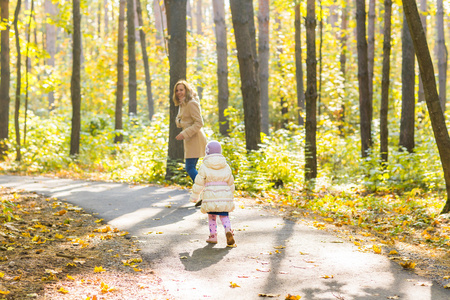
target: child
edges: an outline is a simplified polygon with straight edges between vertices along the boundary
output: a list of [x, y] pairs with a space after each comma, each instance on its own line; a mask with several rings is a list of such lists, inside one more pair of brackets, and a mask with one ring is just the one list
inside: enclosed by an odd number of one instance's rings
[[210, 235], [206, 242], [213, 244], [217, 244], [217, 228], [216, 217], [219, 216], [225, 229], [227, 245], [231, 246], [235, 244], [229, 217], [229, 212], [233, 211], [235, 207], [233, 200], [234, 184], [234, 179], [230, 168], [226, 161], [225, 157], [221, 154], [222, 151], [220, 143], [216, 141], [211, 141], [206, 146], [206, 155], [195, 179], [190, 200], [192, 202], [196, 202], [199, 198], [201, 193], [203, 193], [202, 197], [203, 201], [201, 207], [201, 213], [208, 213]]

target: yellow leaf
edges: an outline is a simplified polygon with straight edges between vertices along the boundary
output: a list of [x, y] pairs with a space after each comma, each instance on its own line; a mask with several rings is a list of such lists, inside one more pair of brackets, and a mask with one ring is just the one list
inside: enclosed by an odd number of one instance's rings
[[21, 275], [17, 276], [15, 276], [13, 280], [15, 281], [19, 281], [21, 279]]
[[445, 284], [444, 288], [449, 289], [450, 289], [450, 283], [446, 285]]
[[297, 295], [293, 295], [289, 294], [285, 297], [285, 300], [297, 300], [301, 299], [301, 296]]
[[277, 250], [275, 250], [275, 253], [281, 253], [281, 251]]
[[68, 275], [67, 274], [67, 278], [70, 280], [74, 280], [73, 281], [75, 280], [72, 276]]
[[414, 269], [416, 265], [417, 264], [411, 261], [407, 261], [409, 262], [400, 263], [400, 265], [406, 269]]
[[140, 272], [143, 270], [138, 268], [134, 268], [132, 269], [136, 272]]
[[54, 213], [54, 215], [58, 215], [61, 216], [67, 213], [67, 211], [63, 209], [64, 210], [57, 211], [59, 212]]
[[0, 294], [5, 295], [7, 295], [11, 292], [9, 291], [4, 291], [0, 290]]
[[59, 239], [63, 239], [64, 237], [64, 236], [60, 234], [56, 234], [55, 237], [55, 238]]
[[156, 232], [156, 234], [163, 234], [163, 232]]
[[450, 276], [444, 276], [443, 279], [446, 280], [450, 279]]
[[99, 267], [95, 266], [94, 271], [96, 273], [105, 272], [106, 270], [102, 268], [104, 267], [101, 266]]
[[65, 266], [70, 267], [76, 267], [76, 264], [74, 263], [67, 263], [67, 265]]
[[390, 255], [396, 255], [399, 253], [395, 250], [391, 250], [389, 254]]
[[101, 223], [104, 219], [98, 219], [94, 222], [98, 223]]
[[324, 221], [330, 222], [334, 222], [334, 219], [330, 218], [325, 218]]
[[0, 278], [3, 278], [5, 274], [2, 272], [0, 272]]
[[321, 278], [327, 279], [334, 278], [334, 275], [322, 275]]
[[373, 247], [372, 247], [374, 252], [377, 254], [381, 254], [381, 247], [377, 246], [378, 245], [373, 245]]
[[57, 291], [63, 294], [65, 294], [69, 293], [69, 291], [65, 289], [62, 287]]
[[230, 283], [230, 287], [232, 288], [241, 287], [235, 283], [231, 282]]
[[280, 246], [276, 246], [273, 248], [278, 249], [282, 249], [287, 248], [285, 246], [281, 245]]

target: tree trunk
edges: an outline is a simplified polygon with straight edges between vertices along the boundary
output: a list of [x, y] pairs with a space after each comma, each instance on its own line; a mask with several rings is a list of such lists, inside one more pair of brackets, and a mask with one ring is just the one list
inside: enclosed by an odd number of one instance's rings
[[136, 52], [135, 47], [136, 39], [135, 32], [136, 34], [134, 19], [135, 19], [134, 6], [134, 0], [127, 0], [127, 17], [128, 49], [128, 56], [129, 74], [128, 81], [129, 103], [129, 116], [132, 118], [137, 116], [137, 92], [136, 57]]
[[403, 7], [413, 40], [415, 51], [418, 61], [424, 85], [425, 98], [431, 121], [434, 134], [439, 152], [444, 174], [444, 178], [446, 186], [447, 196], [447, 200], [441, 212], [446, 213], [450, 212], [450, 139], [447, 127], [446, 127], [444, 114], [442, 109], [437, 91], [433, 66], [430, 53], [428, 47], [425, 34], [421, 25], [420, 19], [415, 0], [403, 0]]
[[444, 13], [443, 0], [437, 0], [437, 11], [436, 15], [437, 33], [437, 47], [439, 80], [439, 96], [442, 109], [445, 113], [446, 96], [447, 64], [447, 50], [445, 42], [444, 23]]
[[298, 118], [298, 122], [299, 126], [304, 126], [304, 122], [303, 115], [305, 108], [305, 97], [303, 79], [302, 57], [301, 40], [301, 19], [300, 4], [295, 5], [295, 58], [296, 72], [297, 94]]
[[384, 19], [384, 29], [383, 56], [382, 79], [381, 94], [380, 117], [380, 151], [382, 163], [386, 164], [388, 161], [388, 117], [389, 95], [390, 64], [391, 40], [391, 27], [392, 5], [392, 0], [385, 0], [384, 3], [385, 12]]
[[257, 150], [261, 141], [260, 134], [261, 123], [260, 92], [258, 73], [258, 66], [256, 52], [256, 42], [253, 15], [253, 5], [251, 0], [230, 0], [230, 6], [232, 14], [232, 19], [236, 42], [241, 82], [241, 89], [243, 97], [244, 117], [246, 140], [246, 146], [247, 150]]
[[361, 151], [362, 157], [368, 157], [368, 151], [372, 145], [371, 132], [371, 122], [372, 118], [371, 114], [372, 110], [370, 99], [369, 90], [368, 63], [368, 49], [366, 37], [366, 28], [365, 24], [366, 20], [365, 4], [365, 0], [356, 0], [356, 15], [357, 37], [358, 74], [359, 92], [360, 116]]
[[217, 66], [218, 88], [219, 123], [219, 133], [224, 136], [229, 136], [229, 124], [228, 120], [225, 116], [225, 111], [228, 107], [229, 94], [228, 77], [228, 67], [227, 34], [227, 30], [225, 20], [225, 15], [224, 0], [213, 0], [213, 4], [215, 28], [216, 39], [217, 57]]
[[73, 41], [72, 62], [73, 60], [71, 83], [72, 116], [71, 140], [70, 145], [70, 156], [79, 156], [81, 122], [81, 86], [80, 82], [81, 64], [81, 23], [80, 0], [73, 0]]
[[175, 119], [178, 112], [178, 107], [175, 106], [173, 102], [173, 90], [178, 80], [186, 79], [187, 59], [187, 55], [186, 0], [165, 0], [164, 2], [166, 7], [168, 27], [169, 37], [169, 54], [170, 76], [170, 93], [169, 97], [170, 105], [170, 120], [169, 135], [168, 156], [166, 174], [166, 179], [169, 180], [173, 177], [176, 164], [183, 160], [184, 154], [183, 141], [177, 141], [175, 137], [179, 134], [180, 130], [175, 126]]
[[[427, 10], [427, 0], [421, 0], [421, 12], [420, 17], [422, 25], [425, 35], [426, 37], [427, 29], [427, 20], [426, 22], [427, 16], [426, 18]], [[425, 99], [423, 87], [422, 77], [419, 71], [419, 83], [418, 98], [418, 102], [422, 102], [426, 100]]]
[[[50, 56], [47, 60], [46, 64], [49, 66], [50, 72], [47, 76], [52, 76], [53, 71], [55, 67], [56, 42], [56, 26], [46, 22], [45, 27], [46, 25], [46, 50]], [[57, 15], [57, 6], [50, 0], [45, 0], [44, 7], [45, 5], [45, 11], [51, 18], [55, 18]], [[50, 112], [54, 110], [55, 106], [55, 101], [53, 88], [48, 94], [48, 109]]]
[[317, 65], [316, 56], [316, 36], [315, 31], [316, 25], [315, 4], [315, 0], [307, 0], [306, 32], [307, 54], [306, 64], [307, 70], [307, 86], [305, 98], [306, 106], [305, 138], [305, 181], [310, 182], [316, 178], [317, 178], [317, 152], [316, 139], [317, 119], [316, 115], [317, 111], [317, 86], [316, 69]]
[[270, 15], [269, 0], [259, 0], [258, 24], [259, 28], [258, 49], [259, 67], [259, 75], [261, 91], [261, 111], [262, 115], [261, 120], [261, 131], [268, 135], [269, 133], [269, 57], [270, 53], [269, 42], [269, 23]]
[[405, 148], [408, 152], [412, 153], [414, 148], [415, 113], [415, 56], [413, 42], [409, 30], [407, 22], [404, 15], [402, 35], [402, 105], [400, 129], [399, 146]]
[[[201, 43], [197, 41], [197, 54], [196, 52], [197, 59], [196, 57], [197, 63], [196, 70], [198, 77], [197, 93], [200, 100], [202, 99], [203, 88], [202, 77], [203, 63], [201, 47]], [[202, 24], [203, 20], [202, 7], [202, 0], [196, 0], [197, 1], [196, 14], [196, 19], [197, 37], [200, 41], [202, 34], [203, 36]]]
[[31, 5], [29, 18], [27, 26], [27, 36], [26, 57], [26, 63], [27, 69], [26, 67], [25, 85], [26, 83], [25, 92], [25, 98], [24, 119], [24, 132], [23, 145], [26, 145], [27, 125], [28, 102], [29, 84], [29, 72], [31, 69], [31, 63], [29, 63], [30, 59], [29, 54], [29, 48], [31, 36], [31, 24], [33, 19], [34, 7], [34, 0], [31, 0]]
[[[4, 160], [6, 158], [7, 144], [7, 140], [9, 137], [9, 113], [10, 97], [9, 93], [10, 83], [10, 65], [9, 67], [10, 59], [9, 30], [10, 30], [9, 24], [5, 24], [5, 29], [1, 31], [1, 66], [0, 89], [0, 160]], [[0, 4], [1, 14], [1, 20], [9, 20], [9, 0], [1, 0]]]
[[162, 8], [160, 5], [160, 0], [153, 0], [153, 10], [155, 22], [156, 32], [156, 38], [157, 44], [161, 46], [165, 44], [164, 37], [164, 32], [163, 17]]
[[108, 8], [108, 0], [104, 0], [103, 9], [104, 7], [104, 36], [107, 37], [108, 35], [109, 29], [109, 25]]
[[114, 143], [121, 143], [123, 140], [123, 136], [122, 132], [123, 128], [123, 122], [122, 118], [124, 86], [124, 52], [125, 44], [124, 40], [125, 22], [125, 12], [126, 0], [120, 0], [119, 5], [118, 47], [117, 70], [117, 87], [116, 94], [115, 117], [115, 132]]
[[[369, 89], [369, 95], [370, 107], [373, 108], [373, 85], [374, 71], [375, 49], [375, 20], [376, 16], [375, 7], [375, 0], [369, 0], [368, 23], [368, 67]], [[369, 114], [371, 118], [372, 123], [373, 114], [372, 110]]]
[[16, 6], [14, 17], [14, 23], [13, 21], [15, 32], [15, 36], [17, 55], [17, 64], [16, 62], [17, 70], [17, 78], [15, 100], [15, 110], [14, 119], [15, 127], [16, 145], [16, 161], [21, 161], [21, 149], [20, 151], [21, 146], [20, 131], [19, 121], [20, 109], [21, 87], [21, 59], [20, 40], [18, 26], [18, 20], [21, 7], [21, 0], [18, 0]]
[[323, 10], [322, 1], [319, 1], [320, 16], [319, 27], [319, 75], [318, 96], [317, 107], [318, 117], [320, 121], [321, 109], [321, 102], [322, 82], [322, 73], [323, 69], [322, 58], [323, 38]]
[[141, 46], [144, 65], [145, 75], [146, 90], [147, 94], [147, 99], [149, 115], [149, 119], [151, 122], [154, 112], [154, 103], [152, 93], [152, 85], [150, 72], [149, 61], [146, 46], [146, 36], [142, 28], [143, 28], [142, 12], [141, 5], [141, 0], [136, 0], [137, 8], [137, 13], [139, 28], [140, 40]]
[[191, 0], [187, 0], [187, 8], [186, 6], [187, 12], [187, 31], [193, 31], [193, 22], [192, 13]]
[[[287, 129], [289, 121], [288, 118], [288, 103], [286, 100], [286, 96], [284, 90], [280, 87], [279, 92], [281, 115], [281, 129]], [[281, 63], [281, 57], [280, 57], [283, 53], [283, 49], [281, 46], [277, 46], [275, 54], [276, 54], [277, 67], [277, 71], [280, 76], [280, 82], [285, 82], [285, 71]], [[282, 26], [279, 13], [275, 14], [275, 24], [276, 22], [275, 32], [282, 32]], [[282, 40], [278, 34], [276, 34], [276, 45], [282, 45]]]

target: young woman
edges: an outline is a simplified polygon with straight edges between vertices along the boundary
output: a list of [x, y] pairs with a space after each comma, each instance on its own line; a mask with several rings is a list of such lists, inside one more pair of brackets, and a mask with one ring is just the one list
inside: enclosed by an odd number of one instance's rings
[[204, 124], [202, 118], [200, 104], [196, 94], [190, 84], [184, 80], [179, 80], [174, 87], [174, 94], [173, 99], [175, 106], [179, 106], [179, 110], [176, 119], [176, 126], [182, 129], [181, 133], [176, 136], [176, 140], [183, 140], [184, 148], [185, 167], [188, 174], [194, 182], [198, 173], [196, 166], [199, 158], [205, 156], [205, 149], [207, 142], [206, 137], [202, 128]]

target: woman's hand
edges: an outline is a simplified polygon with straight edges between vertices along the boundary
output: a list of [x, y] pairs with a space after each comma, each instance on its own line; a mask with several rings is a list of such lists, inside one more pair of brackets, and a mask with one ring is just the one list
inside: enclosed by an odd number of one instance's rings
[[183, 135], [184, 134], [179, 133], [181, 134], [179, 134], [176, 136], [176, 140], [184, 140], [185, 139]]

